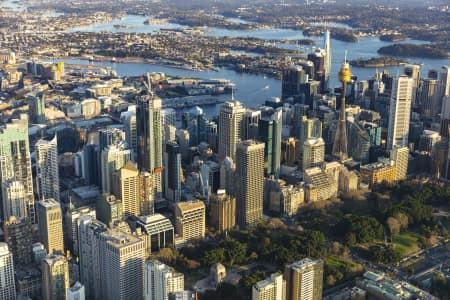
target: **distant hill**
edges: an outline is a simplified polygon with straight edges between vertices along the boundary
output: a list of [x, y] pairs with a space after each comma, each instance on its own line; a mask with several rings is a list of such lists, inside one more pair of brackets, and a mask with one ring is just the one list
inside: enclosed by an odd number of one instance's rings
[[395, 45], [386, 46], [379, 49], [378, 52], [379, 54], [386, 55], [404, 57], [416, 57], [438, 59], [445, 59], [450, 57], [448, 53], [445, 49], [441, 49], [435, 46], [437, 45], [425, 44], [420, 45], [410, 44], [393, 44]]

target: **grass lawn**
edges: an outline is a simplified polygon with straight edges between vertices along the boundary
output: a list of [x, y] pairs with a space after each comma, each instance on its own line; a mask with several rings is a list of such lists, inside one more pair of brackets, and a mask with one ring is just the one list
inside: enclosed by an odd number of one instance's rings
[[420, 236], [417, 234], [409, 232], [406, 232], [394, 235], [393, 235], [392, 239], [393, 247], [394, 245], [394, 250], [396, 250], [400, 252], [402, 256], [405, 256], [410, 255], [420, 250], [420, 248], [418, 245], [418, 240]]
[[326, 259], [325, 264], [338, 270], [344, 274], [346, 278], [348, 278], [352, 277], [354, 272], [361, 268], [362, 266], [357, 263], [356, 263], [350, 259], [341, 259], [335, 256], [330, 256]]

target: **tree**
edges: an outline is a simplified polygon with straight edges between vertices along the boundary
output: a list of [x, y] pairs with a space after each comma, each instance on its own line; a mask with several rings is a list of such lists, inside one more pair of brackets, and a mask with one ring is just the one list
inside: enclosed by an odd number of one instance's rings
[[399, 222], [400, 226], [400, 230], [406, 230], [408, 227], [409, 222], [408, 217], [406, 214], [400, 212], [395, 215], [395, 219]]
[[237, 264], [241, 263], [245, 261], [247, 249], [247, 245], [236, 240], [232, 239], [227, 239], [223, 241], [222, 240], [221, 245], [225, 250], [224, 254], [230, 266], [232, 266], [237, 263]]
[[326, 284], [329, 286], [334, 286], [336, 282], [336, 278], [331, 274], [329, 274], [326, 278]]
[[205, 252], [201, 260], [204, 265], [212, 265], [219, 262], [224, 262], [225, 258], [225, 249], [223, 248], [216, 248]]
[[401, 226], [399, 221], [395, 218], [391, 217], [389, 217], [386, 222], [386, 224], [388, 227], [391, 234], [391, 235], [398, 234], [400, 231]]

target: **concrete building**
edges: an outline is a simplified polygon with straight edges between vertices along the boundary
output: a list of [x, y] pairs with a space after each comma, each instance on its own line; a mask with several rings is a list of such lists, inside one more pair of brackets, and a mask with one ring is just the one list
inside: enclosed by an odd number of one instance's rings
[[235, 190], [237, 209], [237, 224], [242, 228], [254, 225], [262, 219], [263, 204], [264, 164], [264, 143], [259, 143], [252, 140], [248, 140], [238, 144], [236, 153]]
[[174, 227], [171, 221], [163, 215], [157, 213], [152, 215], [140, 217], [136, 222], [136, 227], [141, 228], [143, 232], [149, 236], [149, 242], [147, 246], [147, 253], [151, 254], [151, 253], [159, 251], [160, 249], [169, 247], [175, 245], [174, 231]]
[[302, 166], [303, 170], [313, 167], [319, 167], [324, 162], [325, 152], [325, 141], [321, 138], [308, 138], [303, 145], [303, 153]]
[[67, 300], [85, 300], [85, 289], [83, 285], [79, 282], [76, 282], [75, 284], [71, 286], [68, 290]]
[[165, 186], [165, 194], [166, 198], [169, 202], [170, 207], [181, 200], [181, 177], [182, 173], [181, 164], [181, 150], [179, 145], [175, 142], [170, 141], [166, 143], [165, 148], [164, 158], [165, 170], [164, 174], [165, 178], [164, 184]]
[[424, 131], [420, 137], [419, 141], [418, 150], [421, 151], [425, 151], [431, 153], [433, 149], [434, 146], [440, 141], [441, 141], [441, 135], [437, 132], [429, 130], [424, 130]]
[[184, 291], [184, 275], [175, 271], [174, 269], [156, 260], [150, 260], [145, 263], [144, 278], [144, 300], [168, 300], [170, 294]]
[[10, 252], [6, 243], [0, 243], [0, 299], [9, 300], [16, 300], [16, 292], [14, 274], [13, 254]]
[[322, 260], [315, 260], [308, 258], [290, 264], [285, 267], [284, 277], [286, 281], [286, 300], [322, 300], [323, 278], [323, 271], [324, 265]]
[[312, 168], [304, 170], [304, 180], [306, 184], [305, 197], [309, 202], [327, 200], [337, 195], [338, 188], [338, 184], [333, 177], [327, 174], [321, 169], [317, 167]]
[[96, 218], [96, 211], [94, 208], [87, 206], [83, 207], [77, 208], [71, 208], [66, 212], [64, 220], [64, 235], [66, 239], [66, 244], [72, 253], [76, 256], [78, 256], [79, 245], [78, 244], [78, 219], [83, 215], [93, 216], [91, 217]]
[[390, 155], [390, 159], [394, 162], [395, 170], [395, 180], [397, 181], [406, 179], [407, 177], [409, 158], [409, 148], [407, 147], [402, 147], [395, 145], [391, 151]]
[[45, 116], [45, 95], [40, 92], [36, 92], [38, 93], [32, 93], [27, 97], [27, 101], [29, 108], [30, 121], [33, 123], [38, 124], [45, 124], [46, 119]]
[[43, 300], [63, 300], [67, 299], [67, 292], [70, 286], [69, 283], [69, 268], [67, 260], [64, 256], [60, 255], [49, 255], [43, 260], [41, 264], [42, 272], [42, 294]]
[[271, 276], [264, 280], [260, 281], [253, 285], [252, 290], [252, 300], [286, 300], [286, 282], [283, 278], [283, 274], [276, 273], [271, 275]]
[[387, 146], [387, 150], [393, 149], [394, 145], [404, 146], [402, 147], [408, 146], [408, 139], [412, 101], [413, 95], [412, 97], [414, 80], [406, 76], [402, 75], [394, 80], [393, 87], [391, 94], [390, 104]]
[[60, 202], [59, 174], [58, 159], [57, 138], [55, 133], [53, 140], [45, 140], [41, 139], [35, 144], [36, 154], [36, 181], [37, 191], [39, 199], [45, 199], [52, 198], [59, 202]]
[[219, 118], [218, 139], [218, 143], [219, 147], [218, 152], [220, 159], [224, 159], [226, 157], [230, 157], [234, 162], [236, 153], [236, 147], [240, 140], [241, 136], [241, 124], [243, 120], [245, 111], [243, 107], [240, 102], [232, 100], [234, 101], [224, 103], [220, 109]]
[[20, 218], [25, 218], [27, 215], [27, 209], [26, 205], [27, 197], [26, 192], [22, 183], [18, 181], [7, 180], [2, 182], [2, 198], [3, 202], [4, 214], [5, 218], [15, 217], [16, 216]]
[[294, 164], [299, 160], [299, 156], [298, 156], [300, 152], [299, 147], [300, 147], [299, 140], [292, 137], [291, 137], [284, 140], [281, 145], [282, 158], [282, 162], [290, 164]]
[[49, 254], [57, 253], [62, 254], [64, 253], [63, 226], [62, 213], [60, 204], [53, 199], [46, 199], [38, 202], [37, 209], [37, 215], [39, 235], [39, 241], [44, 245], [46, 249]]
[[281, 154], [281, 149], [282, 129], [283, 125], [282, 118], [282, 112], [281, 108], [277, 108], [270, 116], [259, 119], [258, 129], [259, 127], [259, 141], [264, 142], [265, 146], [264, 149], [264, 153], [266, 165], [266, 174], [275, 176], [275, 178], [278, 178], [280, 174]]
[[122, 201], [113, 195], [107, 194], [103, 194], [96, 202], [96, 215], [97, 219], [110, 227], [114, 222], [122, 219], [123, 213], [122, 209], [123, 209]]
[[440, 100], [441, 106], [439, 106], [438, 99], [438, 80], [432, 79], [427, 78], [427, 79], [422, 80], [422, 82], [419, 94], [419, 101], [423, 109], [423, 113], [425, 117], [429, 118], [433, 118], [438, 115], [441, 111], [442, 99]]
[[279, 205], [279, 211], [283, 216], [291, 217], [298, 213], [300, 207], [305, 201], [305, 192], [303, 187], [299, 186], [290, 185], [286, 185], [281, 188], [281, 195]]
[[[23, 186], [24, 208], [25, 215], [16, 215], [16, 217], [28, 217], [35, 224], [35, 215], [33, 185], [31, 165], [31, 158], [29, 150], [28, 121], [26, 115], [21, 115], [22, 118], [14, 120], [6, 125], [0, 133], [0, 162], [1, 180], [2, 186], [5, 182], [14, 181]], [[2, 189], [3, 215], [3, 219], [7, 219], [13, 214], [11, 208], [13, 206], [9, 201], [8, 195], [3, 193], [5, 193], [5, 189]]]
[[236, 224], [236, 198], [227, 195], [225, 190], [219, 189], [216, 194], [213, 194], [210, 198], [210, 223], [216, 230], [221, 232], [229, 230], [233, 228]]
[[32, 237], [31, 224], [27, 218], [18, 219], [15, 217], [11, 217], [5, 221], [4, 226], [5, 241], [8, 243], [10, 251], [13, 256], [14, 265], [19, 266], [24, 266], [30, 264], [32, 261]]
[[373, 187], [374, 185], [382, 183], [384, 181], [391, 183], [395, 181], [396, 175], [396, 168], [394, 164], [385, 162], [377, 162], [367, 165], [361, 166], [360, 171], [361, 177], [361, 181], [369, 185], [369, 187]]
[[137, 165], [128, 160], [124, 167], [114, 173], [114, 185], [113, 190], [114, 194], [117, 198], [122, 200], [122, 211], [124, 216], [128, 216], [133, 215], [137, 216], [144, 215], [151, 215], [154, 211], [154, 192], [152, 176], [149, 172], [139, 172]]
[[200, 201], [190, 201], [186, 202], [180, 202], [175, 205], [175, 218], [176, 226], [175, 224], [176, 231], [186, 242], [197, 239], [201, 239], [205, 237], [205, 231], [206, 227], [205, 222], [205, 218], [206, 210], [204, 202]]

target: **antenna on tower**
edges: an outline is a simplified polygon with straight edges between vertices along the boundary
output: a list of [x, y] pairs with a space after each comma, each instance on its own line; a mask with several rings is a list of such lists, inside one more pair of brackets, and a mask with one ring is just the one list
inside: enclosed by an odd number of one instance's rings
[[349, 51], [345, 50], [345, 55], [344, 62], [347, 63], [347, 52]]

